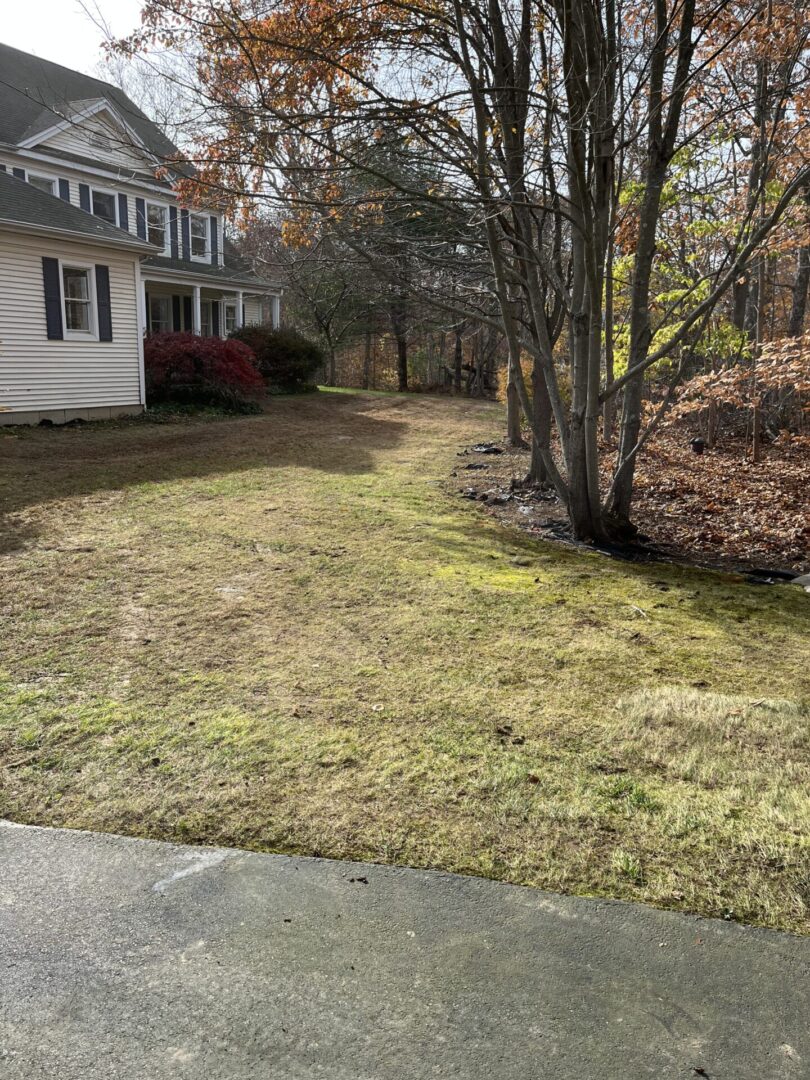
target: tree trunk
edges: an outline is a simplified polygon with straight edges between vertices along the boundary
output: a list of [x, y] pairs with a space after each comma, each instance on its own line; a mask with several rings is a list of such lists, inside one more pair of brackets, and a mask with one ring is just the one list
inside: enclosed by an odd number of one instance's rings
[[[655, 252], [655, 245], [660, 204], [666, 172], [665, 162], [659, 158], [648, 176], [640, 219], [639, 233], [631, 291], [630, 344], [628, 367], [633, 368], [646, 358], [652, 337], [649, 308], [650, 282]], [[615, 485], [609, 512], [620, 526], [629, 527], [636, 460], [632, 454], [640, 436], [644, 381], [644, 373], [640, 373], [625, 384], [618, 455], [618, 481]]]
[[[605, 373], [605, 382], [608, 386], [614, 379], [614, 351], [613, 328], [614, 305], [613, 300], [613, 241], [611, 237], [609, 245], [605, 286], [605, 305], [604, 309], [605, 329], [605, 344], [604, 351]], [[612, 395], [605, 401], [603, 409], [603, 438], [608, 445], [612, 440], [616, 414], [616, 396]]]
[[604, 539], [604, 531], [600, 520], [594, 521], [588, 487], [587, 432], [584, 411], [572, 416], [569, 453], [569, 517], [574, 537], [580, 540], [589, 541]]
[[[672, 90], [667, 94], [665, 87], [666, 56], [672, 46], [666, 4], [655, 4], [657, 39], [650, 60], [648, 136], [645, 166], [645, 188], [641, 206], [631, 289], [629, 369], [634, 369], [647, 359], [653, 334], [650, 318], [650, 293], [662, 196], [669, 164], [674, 155], [687, 86], [686, 75], [690, 69], [695, 46], [693, 39], [695, 0], [683, 0], [678, 31], [676, 76]], [[644, 385], [643, 371], [625, 384], [617, 467], [608, 511], [620, 528], [630, 529], [630, 515], [641, 426], [641, 413]]]
[[551, 424], [552, 418], [550, 400], [543, 370], [540, 361], [536, 359], [533, 366], [532, 381], [532, 399], [534, 418], [530, 467], [525, 482], [530, 485], [540, 486], [548, 484], [550, 480], [543, 458], [543, 450], [550, 451]]
[[334, 387], [336, 384], [336, 357], [334, 347], [330, 344], [328, 348], [328, 376], [327, 385]]
[[810, 284], [810, 245], [800, 248], [797, 257], [797, 266], [792, 293], [791, 311], [788, 326], [788, 337], [797, 337], [803, 334], [806, 311], [808, 288]]
[[507, 446], [518, 447], [524, 445], [522, 438], [521, 410], [518, 390], [511, 361], [508, 368], [508, 375], [506, 396], [507, 400]]
[[764, 256], [759, 259], [757, 279], [757, 290], [758, 302], [756, 314], [754, 353], [752, 365], [753, 393], [754, 406], [752, 412], [752, 459], [755, 464], [759, 463], [761, 459], [761, 411], [758, 403], [757, 378], [757, 366], [759, 355], [762, 345], [764, 326], [764, 311], [766, 276], [766, 268]]
[[398, 388], [400, 392], [404, 392], [408, 390], [408, 370], [407, 339], [403, 336], [397, 338], [397, 358]]
[[711, 399], [707, 407], [706, 418], [706, 443], [708, 448], [713, 449], [716, 445], [717, 437], [718, 415], [718, 407], [716, 401]]
[[398, 388], [400, 392], [408, 391], [408, 350], [406, 328], [406, 310], [405, 297], [399, 296], [395, 301], [390, 311], [390, 320], [397, 348], [397, 364]]
[[[752, 368], [753, 391], [752, 432], [752, 459], [755, 464], [761, 460], [761, 411], [758, 400], [757, 379], [757, 367], [764, 337], [765, 325], [764, 321], [767, 268], [764, 250], [759, 252], [756, 270], [756, 291], [749, 299], [749, 309], [747, 316], [749, 334], [753, 343]], [[758, 172], [764, 182], [768, 171], [767, 155], [766, 123], [768, 110], [767, 99], [769, 80], [769, 64], [761, 60], [758, 65], [759, 96], [757, 106], [759, 131], [758, 136], [759, 151]], [[763, 183], [761, 187], [759, 202], [759, 222], [765, 218], [765, 192]]]
[[454, 391], [457, 395], [461, 392], [462, 380], [463, 346], [461, 334], [462, 326], [458, 325], [455, 329], [454, 362]]
[[370, 385], [372, 362], [372, 340], [370, 321], [366, 328], [365, 339], [365, 346], [363, 367], [362, 388], [368, 390]]

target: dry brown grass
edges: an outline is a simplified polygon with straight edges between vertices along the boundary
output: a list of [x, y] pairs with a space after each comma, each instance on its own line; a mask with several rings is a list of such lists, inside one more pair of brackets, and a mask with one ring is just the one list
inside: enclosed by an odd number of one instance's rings
[[461, 444], [499, 434], [499, 406], [416, 397], [323, 394], [275, 401], [267, 416], [174, 425], [126, 424], [2, 435], [0, 734], [0, 815], [21, 821], [101, 829], [139, 835], [438, 867], [575, 892], [619, 896], [797, 930], [808, 926], [808, 597], [798, 589], [754, 589], [725, 576], [675, 567], [628, 565], [530, 540], [495, 523], [446, 489]]

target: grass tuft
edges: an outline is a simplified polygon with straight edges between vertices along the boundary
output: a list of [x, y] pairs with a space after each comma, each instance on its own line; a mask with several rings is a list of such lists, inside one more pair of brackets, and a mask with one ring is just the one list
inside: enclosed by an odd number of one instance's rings
[[22, 822], [80, 827], [167, 839], [435, 867], [575, 893], [627, 898], [785, 929], [809, 929], [810, 833], [810, 676], [806, 662], [810, 604], [801, 589], [755, 589], [730, 576], [680, 567], [634, 565], [547, 544], [501, 527], [455, 494], [464, 478], [448, 479], [462, 446], [499, 435], [503, 418], [498, 405], [425, 397], [325, 393], [275, 400], [267, 416], [25, 430], [2, 440], [0, 560], [0, 815]]

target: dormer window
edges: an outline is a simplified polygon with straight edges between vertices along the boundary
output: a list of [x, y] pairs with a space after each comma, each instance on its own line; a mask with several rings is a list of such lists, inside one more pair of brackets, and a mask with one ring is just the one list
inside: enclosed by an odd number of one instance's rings
[[208, 218], [202, 215], [192, 214], [190, 220], [191, 258], [198, 261], [209, 261], [208, 253], [210, 249], [208, 232], [209, 228]]
[[149, 242], [160, 248], [165, 253], [169, 247], [168, 224], [168, 211], [166, 207], [158, 204], [147, 203], [147, 230]]
[[114, 226], [118, 224], [117, 218], [116, 197], [114, 193], [96, 189], [92, 189], [91, 196], [92, 214]]

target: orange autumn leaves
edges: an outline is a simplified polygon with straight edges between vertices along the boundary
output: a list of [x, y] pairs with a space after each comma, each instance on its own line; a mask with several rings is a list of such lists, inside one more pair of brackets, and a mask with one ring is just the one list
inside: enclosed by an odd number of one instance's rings
[[675, 419], [704, 408], [711, 403], [739, 408], [753, 408], [761, 405], [767, 394], [779, 390], [790, 390], [804, 400], [804, 408], [810, 411], [810, 331], [799, 338], [777, 340], [764, 344], [760, 357], [754, 363], [749, 359], [739, 361], [720, 370], [704, 373], [688, 381], [681, 389], [678, 401], [671, 411], [670, 418]]

